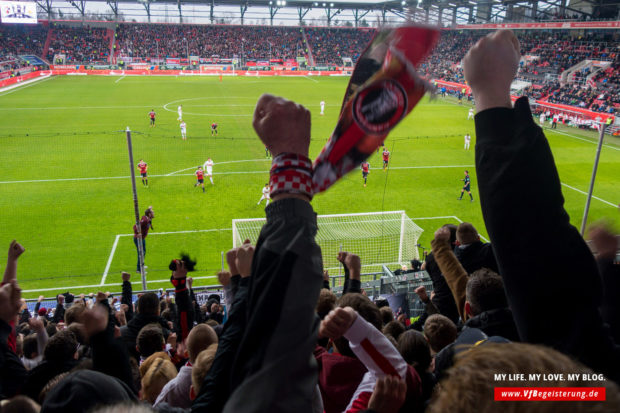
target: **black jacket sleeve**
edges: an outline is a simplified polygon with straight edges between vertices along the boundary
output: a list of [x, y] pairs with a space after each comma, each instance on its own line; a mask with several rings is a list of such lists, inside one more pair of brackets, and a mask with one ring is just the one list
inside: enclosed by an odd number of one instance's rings
[[186, 278], [180, 279], [170, 279], [175, 287], [175, 298], [177, 309], [175, 320], [175, 327], [178, 340], [184, 340], [188, 335], [193, 326], [194, 318], [194, 310], [192, 306], [189, 291], [186, 284]]
[[240, 278], [237, 282], [236, 292], [233, 303], [228, 304], [230, 308], [228, 318], [218, 342], [218, 347], [213, 364], [201, 387], [199, 395], [192, 405], [192, 412], [221, 412], [231, 392], [230, 383], [230, 369], [232, 365], [241, 339], [245, 330], [249, 278], [243, 278], [236, 276]]
[[[103, 331], [94, 335], [90, 339], [90, 344], [92, 352], [93, 369], [102, 373], [118, 378], [126, 384], [136, 393], [133, 383], [133, 379], [129, 361], [129, 357], [126, 348], [121, 339], [114, 338], [114, 317], [110, 316], [107, 328]], [[110, 307], [105, 303], [97, 304], [106, 307], [109, 312]]]
[[603, 324], [599, 311], [601, 300], [601, 283], [593, 256], [577, 230], [570, 224], [568, 215], [564, 208], [560, 180], [549, 145], [541, 129], [534, 124], [526, 97], [515, 102], [515, 109], [497, 108], [485, 110], [476, 115], [476, 168], [483, 215], [521, 339], [526, 342], [545, 344], [574, 357], [595, 370], [617, 379], [620, 375], [619, 352]]
[[7, 343], [8, 338], [13, 328], [4, 321], [0, 319], [0, 400], [12, 397], [17, 394], [19, 390], [23, 385], [27, 376], [27, 372], [19, 358], [9, 347]]
[[126, 304], [129, 308], [125, 315], [126, 317], [126, 321], [129, 322], [133, 318], [134, 312], [133, 307], [132, 286], [130, 281], [123, 281], [122, 285], [122, 289], [121, 304]]
[[320, 247], [314, 242], [317, 230], [316, 215], [308, 202], [293, 197], [272, 202], [266, 209], [267, 220], [261, 231], [253, 258], [247, 308], [247, 323], [231, 371], [232, 392], [224, 408], [224, 412], [303, 412], [308, 410], [308, 401], [313, 400], [317, 377], [315, 361], [312, 355], [316, 342], [318, 323], [315, 308], [322, 284], [322, 261]]
[[52, 318], [52, 322], [57, 323], [61, 321], [64, 321], [64, 316], [65, 310], [63, 305], [59, 302], [58, 302], [54, 312], [54, 314]]

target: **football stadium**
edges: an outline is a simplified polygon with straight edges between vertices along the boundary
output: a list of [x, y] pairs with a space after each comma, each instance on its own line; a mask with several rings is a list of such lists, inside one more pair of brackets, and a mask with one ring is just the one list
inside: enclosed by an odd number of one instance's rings
[[561, 1], [269, 1], [2, 1], [0, 7], [0, 139], [4, 151], [0, 168], [0, 240], [9, 254], [0, 295], [2, 338], [0, 411], [217, 411], [432, 412], [455, 411], [620, 411], [620, 333], [619, 280], [620, 220], [620, 8], [617, 2]]

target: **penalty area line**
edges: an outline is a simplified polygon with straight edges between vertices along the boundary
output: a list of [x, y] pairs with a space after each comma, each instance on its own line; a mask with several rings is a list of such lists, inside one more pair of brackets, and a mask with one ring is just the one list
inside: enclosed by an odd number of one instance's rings
[[[117, 234], [107, 261], [99, 286], [104, 286], [114, 257], [120, 237], [133, 237], [134, 234]], [[150, 232], [149, 235], [158, 235], [179, 234], [196, 233], [200, 233], [220, 231], [232, 231], [232, 228], [226, 228], [222, 229], [214, 229], [192, 230], [175, 231], [163, 232]], [[89, 286], [84, 286], [82, 287], [73, 287], [76, 288], [89, 288]], [[49, 289], [50, 291], [55, 289]], [[36, 290], [30, 290], [33, 292]]]

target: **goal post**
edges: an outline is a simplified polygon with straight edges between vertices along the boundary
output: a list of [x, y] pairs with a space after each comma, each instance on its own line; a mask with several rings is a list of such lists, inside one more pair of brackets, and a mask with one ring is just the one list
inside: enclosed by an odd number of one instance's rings
[[[325, 269], [335, 270], [341, 268], [337, 258], [338, 252], [342, 250], [351, 252], [360, 256], [364, 272], [380, 271], [382, 265], [399, 265], [408, 264], [411, 259], [419, 259], [418, 242], [423, 230], [403, 211], [321, 215], [317, 216], [318, 230], [316, 240], [322, 251], [323, 263]], [[255, 243], [265, 222], [265, 218], [253, 218], [251, 219], [234, 219], [232, 222], [233, 248], [241, 245], [246, 238]]]

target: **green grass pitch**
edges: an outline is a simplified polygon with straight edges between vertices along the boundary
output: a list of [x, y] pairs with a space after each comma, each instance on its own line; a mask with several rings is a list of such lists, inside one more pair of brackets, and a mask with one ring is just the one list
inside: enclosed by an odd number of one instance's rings
[[[149, 189], [138, 183], [140, 211], [153, 204], [155, 210], [154, 231], [172, 234], [153, 234], [148, 236], [146, 261], [150, 288], [169, 286], [167, 282], [151, 282], [169, 278], [168, 262], [183, 250], [198, 258], [197, 285], [211, 284], [220, 264], [220, 253], [232, 245], [231, 218], [264, 217], [264, 205], [257, 206], [262, 187], [268, 180], [269, 161], [251, 125], [254, 103], [264, 91], [304, 103], [312, 112], [312, 134], [311, 157], [317, 154], [334, 128], [348, 78], [243, 77], [218, 79], [214, 77], [127, 77], [66, 76], [56, 77], [0, 94], [2, 160], [0, 167], [0, 245], [4, 249], [15, 238], [26, 247], [17, 272], [26, 298], [70, 290], [74, 292], [119, 291], [116, 285], [99, 286], [116, 238], [119, 242], [110, 262], [106, 284], [119, 284], [121, 270], [135, 271], [136, 251], [130, 236], [116, 236], [131, 233], [134, 215], [124, 128], [132, 128], [135, 163], [142, 157], [149, 165]], [[364, 189], [360, 172], [354, 172], [312, 202], [318, 214], [404, 210], [425, 231], [419, 242], [428, 248], [435, 228], [454, 219], [415, 219], [423, 217], [453, 216], [472, 223], [486, 236], [478, 200], [473, 147], [475, 140], [474, 122], [466, 120], [468, 107], [460, 107], [451, 100], [424, 101], [390, 136], [385, 144], [392, 153], [391, 170], [382, 172], [380, 154], [372, 156], [368, 186]], [[567, 209], [574, 225], [580, 225], [596, 147], [596, 135], [571, 129], [547, 134], [559, 169]], [[620, 223], [617, 205], [620, 200], [620, 147], [617, 138], [608, 138], [602, 153], [589, 220], [609, 217], [616, 226]], [[214, 187], [206, 180], [206, 194], [194, 186], [194, 167], [203, 163], [209, 156], [214, 160]], [[470, 169], [475, 202], [457, 201], [464, 169]], [[183, 105], [189, 140], [181, 142], [176, 107]], [[148, 113], [153, 108], [157, 113], [157, 128], [149, 128]], [[472, 150], [463, 150], [463, 134], [472, 133]], [[219, 137], [211, 138], [209, 124], [219, 123]], [[326, 116], [319, 116], [319, 101], [327, 101]], [[523, 237], [516, 228], [514, 236]]]

